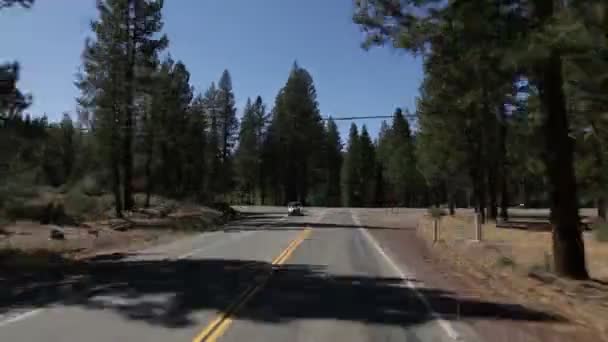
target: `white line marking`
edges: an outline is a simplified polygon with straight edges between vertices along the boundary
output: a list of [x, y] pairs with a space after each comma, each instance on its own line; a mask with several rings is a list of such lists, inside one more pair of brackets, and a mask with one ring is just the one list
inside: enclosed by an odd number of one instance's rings
[[[411, 289], [420, 300], [432, 316], [436, 318], [436, 321], [449, 337], [455, 340], [462, 341], [460, 336], [449, 322], [443, 319], [442, 315], [434, 310], [429, 302], [419, 290], [418, 292], [417, 286], [412, 281], [408, 280], [405, 274], [397, 264], [393, 260], [382, 248], [374, 237], [369, 233], [367, 229], [363, 228], [358, 216], [351, 209], [350, 212], [355, 224], [360, 227], [359, 229], [376, 250], [387, 262], [400, 277], [404, 280], [407, 287]], [[409, 274], [412, 275], [412, 273], [408, 271]]]
[[7, 325], [27, 318], [32, 317], [44, 311], [44, 309], [40, 308], [41, 309], [36, 309], [25, 312], [12, 317], [2, 321], [0, 321], [0, 327], [6, 326]]

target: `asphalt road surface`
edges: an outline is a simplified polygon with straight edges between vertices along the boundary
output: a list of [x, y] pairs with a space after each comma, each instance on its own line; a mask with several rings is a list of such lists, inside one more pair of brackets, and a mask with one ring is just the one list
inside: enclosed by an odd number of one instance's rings
[[98, 342], [119, 341], [293, 341], [430, 341], [479, 340], [472, 330], [457, 321], [447, 321], [435, 312], [417, 281], [406, 265], [396, 262], [367, 229], [360, 227], [359, 210], [308, 208], [304, 216], [286, 217], [284, 208], [248, 207], [243, 209], [249, 216], [220, 230], [129, 255], [118, 256], [113, 260], [100, 260], [93, 264], [77, 265], [63, 279], [61, 284], [43, 288], [14, 305], [0, 308], [0, 341]]

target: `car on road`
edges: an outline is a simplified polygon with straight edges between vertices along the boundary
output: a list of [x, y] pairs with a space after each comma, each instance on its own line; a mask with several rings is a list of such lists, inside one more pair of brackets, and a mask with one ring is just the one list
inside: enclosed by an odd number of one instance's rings
[[291, 216], [298, 216], [303, 214], [303, 211], [302, 206], [300, 202], [294, 202], [296, 201], [292, 202], [289, 202], [288, 205], [288, 215]]

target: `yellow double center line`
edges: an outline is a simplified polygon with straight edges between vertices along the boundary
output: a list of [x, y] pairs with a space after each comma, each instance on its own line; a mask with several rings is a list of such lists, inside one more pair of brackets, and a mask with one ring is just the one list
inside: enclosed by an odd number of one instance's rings
[[[223, 335], [224, 333], [232, 323], [234, 315], [266, 285], [272, 273], [268, 273], [260, 282], [249, 287], [230, 305], [203, 329], [193, 340], [193, 342], [213, 342]], [[272, 265], [281, 265], [290, 257], [298, 246], [311, 234], [312, 230], [308, 228], [303, 231], [272, 261]]]

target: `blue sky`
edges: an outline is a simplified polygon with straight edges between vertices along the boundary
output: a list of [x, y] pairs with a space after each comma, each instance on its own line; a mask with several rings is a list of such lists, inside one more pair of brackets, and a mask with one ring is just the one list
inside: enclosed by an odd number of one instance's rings
[[[391, 114], [396, 106], [413, 109], [422, 75], [421, 60], [388, 47], [366, 51], [360, 48], [362, 34], [358, 26], [352, 23], [353, 3], [349, 0], [311, 0], [305, 1], [287, 0], [166, 0], [163, 14], [165, 23], [164, 31], [170, 39], [169, 51], [174, 59], [182, 59], [191, 73], [191, 83], [199, 91], [204, 91], [212, 81], [217, 80], [225, 67], [231, 72], [239, 113], [247, 97], [261, 96], [270, 108], [278, 91], [284, 84], [294, 59], [311, 73], [316, 85], [320, 107], [324, 116], [362, 116]], [[95, 0], [38, 0], [31, 10], [15, 9], [5, 10], [0, 13], [0, 61], [17, 60], [21, 63], [22, 71], [19, 87], [34, 96], [34, 105], [28, 110], [35, 115], [47, 113], [51, 120], [57, 120], [64, 111], [74, 112], [78, 91], [73, 85], [85, 39], [90, 33], [89, 22], [96, 17]], [[380, 124], [378, 120], [361, 120], [357, 124], [367, 124], [370, 132], [375, 135]], [[339, 122], [344, 139], [350, 122]]]

